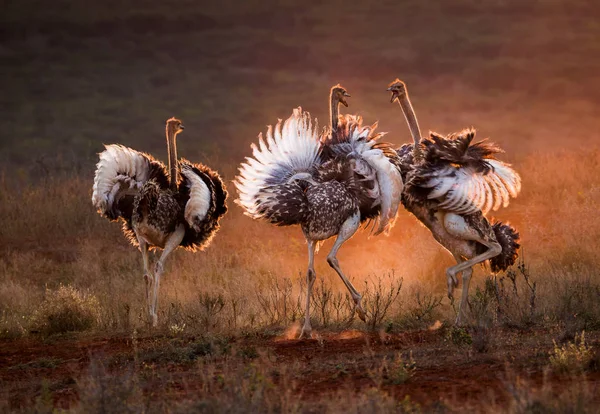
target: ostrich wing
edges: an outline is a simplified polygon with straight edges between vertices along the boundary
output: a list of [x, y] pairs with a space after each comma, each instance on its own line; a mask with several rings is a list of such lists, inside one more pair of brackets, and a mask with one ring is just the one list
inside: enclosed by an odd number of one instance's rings
[[444, 163], [420, 166], [410, 175], [408, 185], [419, 187], [426, 190], [428, 199], [437, 200], [440, 208], [460, 214], [471, 214], [481, 210], [484, 215], [492, 209], [497, 210], [501, 205], [505, 207], [509, 204], [510, 197], [517, 197], [521, 187], [521, 180], [519, 175], [510, 165], [494, 159], [484, 160], [487, 165], [483, 171], [475, 167]]
[[194, 164], [182, 158], [179, 163], [182, 180], [179, 184], [177, 196], [184, 211], [185, 233], [181, 246], [191, 251], [202, 250], [208, 245], [220, 226], [219, 220], [227, 211], [226, 201], [228, 193], [222, 180], [217, 172], [202, 164]]
[[134, 199], [139, 192], [144, 183], [150, 180], [155, 180], [161, 187], [168, 188], [168, 178], [164, 164], [154, 159], [150, 155], [119, 145], [107, 145], [103, 152], [99, 154], [99, 160], [95, 174], [93, 187], [92, 202], [99, 212], [112, 220], [122, 217], [127, 221], [131, 220]]
[[207, 175], [200, 171], [198, 167], [186, 161], [181, 161], [180, 165], [182, 180], [179, 193], [185, 203], [184, 217], [189, 226], [198, 231], [202, 222], [206, 217], [209, 209], [214, 208], [215, 202], [211, 196], [214, 190], [213, 185], [210, 179]]
[[496, 159], [495, 154], [502, 152], [500, 148], [486, 140], [471, 144], [476, 132], [471, 128], [444, 137], [432, 132], [428, 138], [422, 142], [425, 162], [419, 165], [409, 174], [408, 183], [410, 187], [424, 189], [428, 199], [439, 201], [439, 208], [462, 214], [469, 214], [480, 211], [485, 215], [491, 209], [496, 210], [501, 206], [507, 206], [511, 197], [517, 197], [521, 187], [521, 180], [519, 175], [511, 166]]
[[305, 199], [303, 187], [294, 181], [300, 180], [312, 180], [321, 161], [319, 154], [320, 146], [317, 134], [318, 126], [313, 123], [308, 112], [303, 112], [301, 108], [295, 108], [293, 114], [282, 124], [280, 120], [274, 128], [269, 125], [266, 135], [266, 142], [260, 134], [257, 146], [252, 143], [253, 157], [247, 157], [246, 162], [242, 163], [235, 181], [239, 196], [236, 202], [244, 209], [246, 214], [254, 218], [263, 218], [280, 225], [297, 224], [305, 212]]

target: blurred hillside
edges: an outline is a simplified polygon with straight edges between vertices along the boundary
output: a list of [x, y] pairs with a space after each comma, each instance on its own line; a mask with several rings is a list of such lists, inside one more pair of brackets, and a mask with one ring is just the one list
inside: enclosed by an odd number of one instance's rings
[[294, 106], [302, 105], [326, 124], [328, 87], [340, 81], [352, 94], [350, 110], [363, 115], [368, 123], [379, 119], [381, 130], [393, 132], [388, 137], [399, 145], [410, 138], [399, 108], [389, 103], [385, 85], [396, 77], [406, 80], [423, 129], [449, 132], [473, 125], [507, 149], [507, 159], [517, 161], [533, 151], [544, 151], [564, 146], [581, 146], [591, 139], [598, 144], [600, 89], [600, 8], [594, 1], [456, 1], [378, 0], [357, 2], [223, 1], [202, 4], [194, 0], [166, 1], [153, 0], [86, 2], [80, 1], [4, 0], [0, 16], [0, 108], [0, 165], [6, 176], [27, 179], [64, 170], [90, 176], [102, 143], [118, 142], [166, 159], [163, 128], [165, 119], [174, 115], [182, 118], [187, 128], [179, 141], [181, 155], [195, 161], [209, 162], [232, 178], [235, 167], [249, 151], [248, 145], [267, 124], [288, 116]]

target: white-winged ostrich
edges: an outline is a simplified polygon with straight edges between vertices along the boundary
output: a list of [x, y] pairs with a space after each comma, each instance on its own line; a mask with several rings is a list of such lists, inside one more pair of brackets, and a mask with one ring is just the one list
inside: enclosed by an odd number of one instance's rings
[[[184, 128], [180, 120], [172, 118], [166, 121], [166, 134], [168, 153], [168, 169], [150, 155], [119, 145], [107, 145], [105, 151], [100, 153], [94, 180], [92, 201], [98, 212], [111, 220], [122, 219], [124, 232], [132, 244], [142, 251], [148, 308], [153, 327], [157, 325], [157, 308], [159, 285], [165, 262], [170, 253], [180, 246], [190, 251], [203, 250], [210, 242], [219, 227], [219, 220], [227, 210], [226, 204], [227, 192], [219, 174], [202, 164], [195, 164], [183, 159], [177, 160], [176, 137]], [[150, 264], [149, 250], [159, 248], [163, 250], [152, 271]]]
[[374, 148], [381, 134], [375, 134], [372, 127], [363, 127], [360, 117], [347, 118], [343, 126], [347, 136], [343, 142], [344, 150], [333, 145], [331, 157], [326, 162], [321, 159], [322, 145], [317, 132], [317, 124], [313, 125], [309, 114], [297, 108], [283, 124], [279, 121], [275, 128], [267, 127], [266, 144], [260, 133], [258, 147], [252, 143], [253, 157], [248, 157], [241, 167], [235, 183], [240, 195], [237, 202], [251, 218], [264, 219], [276, 225], [300, 225], [308, 244], [307, 294], [305, 320], [300, 337], [310, 336], [312, 330], [310, 320], [310, 303], [312, 290], [316, 277], [314, 266], [314, 254], [320, 241], [336, 236], [335, 244], [327, 257], [328, 263], [338, 274], [351, 294], [360, 318], [364, 320], [366, 316], [361, 304], [361, 296], [341, 270], [336, 255], [342, 244], [355, 234], [362, 221], [375, 217], [374, 213], [369, 217], [363, 215], [362, 210], [379, 211], [379, 232], [391, 228], [399, 203], [399, 197], [402, 190], [402, 180], [399, 171], [381, 149]]
[[415, 144], [406, 144], [397, 150], [405, 186], [402, 195], [402, 204], [430, 230], [437, 241], [453, 255], [458, 264], [446, 270], [449, 299], [453, 299], [453, 289], [458, 286], [457, 275], [462, 272], [463, 287], [456, 323], [461, 325], [468, 300], [468, 289], [474, 265], [489, 260], [492, 272], [504, 270], [516, 261], [519, 235], [510, 225], [499, 222], [490, 223], [485, 216], [491, 209], [496, 210], [501, 206], [507, 207], [510, 197], [516, 197], [521, 187], [521, 177], [507, 164], [496, 159], [495, 155], [503, 151], [494, 144], [484, 141], [472, 143], [475, 133], [475, 129], [467, 129], [444, 137], [431, 131], [429, 138], [422, 139], [416, 117], [409, 99], [405, 83], [397, 79], [389, 85], [388, 90], [392, 92], [391, 102], [398, 101], [403, 111]]

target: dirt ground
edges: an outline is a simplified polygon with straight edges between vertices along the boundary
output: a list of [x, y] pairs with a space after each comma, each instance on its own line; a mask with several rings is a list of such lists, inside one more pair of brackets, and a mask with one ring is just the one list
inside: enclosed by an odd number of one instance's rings
[[[295, 393], [300, 393], [303, 400], [319, 400], [340, 392], [356, 393], [377, 386], [401, 402], [408, 395], [410, 400], [424, 408], [443, 406], [476, 408], [483, 404], [508, 404], [510, 384], [518, 376], [534, 389], [545, 385], [560, 391], [576, 379], [571, 375], [554, 374], [548, 370], [548, 353], [556, 333], [545, 331], [503, 331], [472, 332], [473, 344], [458, 344], [449, 337], [447, 330], [440, 329], [391, 334], [351, 330], [339, 332], [320, 332], [317, 339], [300, 340], [288, 339], [289, 333], [270, 337], [255, 335], [227, 339], [228, 347], [242, 351], [251, 360], [266, 354], [272, 370], [289, 373], [293, 377]], [[89, 374], [91, 361], [100, 361], [112, 375], [131, 372], [132, 368], [138, 371], [152, 371], [152, 375], [141, 375], [140, 385], [146, 398], [163, 401], [184, 401], [196, 396], [204, 377], [202, 371], [209, 366], [201, 357], [194, 359], [183, 358], [172, 350], [183, 349], [199, 339], [191, 336], [184, 339], [156, 335], [135, 337], [120, 335], [108, 336], [76, 335], [51, 339], [30, 338], [0, 341], [0, 405], [16, 411], [33, 405], [49, 390], [54, 407], [73, 408], [78, 402], [80, 381]], [[393, 360], [393, 355], [402, 355], [405, 361], [412, 357], [415, 365], [414, 374], [408, 380], [390, 381], [381, 370], [381, 360]], [[586, 374], [587, 385], [592, 391], [595, 403], [600, 403], [600, 393], [595, 392], [600, 382], [600, 372], [596, 369]], [[596, 350], [600, 341], [600, 335], [592, 334], [587, 340]], [[221, 357], [210, 357], [216, 367]], [[280, 377], [274, 376], [276, 386]]]

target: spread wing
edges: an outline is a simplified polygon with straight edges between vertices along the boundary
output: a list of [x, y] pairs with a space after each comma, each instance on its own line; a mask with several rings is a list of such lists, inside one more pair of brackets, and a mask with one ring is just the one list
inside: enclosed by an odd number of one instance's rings
[[273, 127], [269, 126], [266, 135], [266, 143], [261, 133], [258, 138], [258, 146], [252, 143], [253, 156], [247, 158], [241, 165], [235, 183], [240, 197], [235, 201], [245, 210], [245, 214], [256, 219], [266, 219], [278, 225], [288, 225], [300, 223], [307, 213], [306, 199], [303, 186], [296, 182], [299, 178], [312, 180], [320, 163], [320, 145], [317, 134], [318, 126], [312, 120], [309, 113], [299, 107], [294, 109], [292, 115], [282, 124], [281, 120]]
[[479, 211], [485, 214], [502, 206], [506, 207], [509, 203], [511, 197], [516, 197], [521, 190], [521, 179], [518, 173], [508, 164], [498, 160], [493, 156], [501, 151], [498, 147], [485, 141], [470, 145], [475, 135], [475, 130], [469, 129], [456, 134], [445, 137], [432, 133], [430, 138], [423, 142], [425, 162], [417, 167], [409, 174], [408, 185], [420, 188], [425, 191], [428, 199], [439, 201], [438, 208], [452, 211], [461, 214], [470, 214]]
[[99, 160], [95, 174], [93, 187], [92, 202], [101, 214], [112, 220], [122, 217], [127, 221], [131, 220], [134, 199], [138, 194], [144, 183], [150, 180], [154, 180], [163, 188], [168, 187], [168, 178], [164, 164], [147, 154], [119, 145], [105, 145], [105, 150], [99, 154]]

